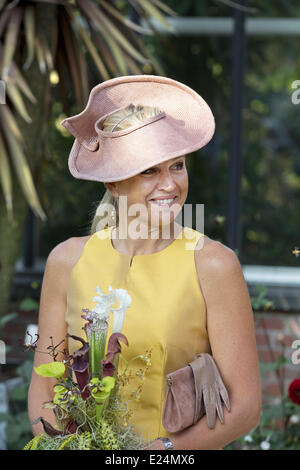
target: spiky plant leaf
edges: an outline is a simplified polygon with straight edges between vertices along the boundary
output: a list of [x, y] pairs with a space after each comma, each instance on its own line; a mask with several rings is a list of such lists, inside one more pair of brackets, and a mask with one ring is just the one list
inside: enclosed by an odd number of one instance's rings
[[11, 13], [5, 36], [5, 41], [4, 45], [3, 58], [1, 66], [2, 66], [1, 79], [6, 80], [9, 73], [9, 68], [14, 56], [17, 45], [19, 33], [19, 30], [23, 14], [23, 9], [18, 6], [13, 9]]
[[3, 193], [9, 218], [12, 219], [12, 183], [11, 168], [10, 170], [8, 155], [1, 134], [0, 135], [0, 179]]
[[27, 51], [27, 57], [23, 67], [24, 70], [28, 70], [33, 61], [34, 57], [35, 29], [35, 11], [33, 5], [27, 5], [25, 9], [24, 18], [24, 24], [25, 36]]
[[[17, 112], [29, 125], [33, 121], [27, 110], [23, 95], [37, 105], [42, 101], [36, 99], [35, 92], [19, 70], [28, 71], [37, 59], [42, 80], [46, 82], [51, 71], [57, 72], [59, 77], [58, 85], [64, 112], [69, 115], [70, 86], [74, 93], [76, 103], [80, 109], [86, 104], [91, 87], [87, 64], [87, 55], [90, 56], [99, 74], [99, 82], [120, 75], [144, 73], [143, 65], [151, 63], [154, 73], [164, 74], [162, 68], [151, 55], [140, 39], [139, 34], [155, 35], [154, 27], [147, 29], [135, 23], [121, 13], [117, 4], [107, 0], [71, 0], [32, 0], [28, 2], [0, 0], [0, 36], [2, 40], [0, 47], [0, 70], [2, 78], [5, 76], [8, 102], [6, 108], [1, 114], [7, 122], [0, 130], [0, 134], [7, 153], [7, 157], [13, 161], [13, 166], [28, 202], [44, 220], [45, 215], [39, 203], [24, 151], [24, 141], [14, 116]], [[141, 18], [153, 17], [167, 26], [163, 16], [164, 12], [172, 16], [177, 14], [159, 0], [130, 0], [133, 6], [138, 7]], [[51, 22], [52, 32], [47, 37], [38, 20], [38, 13], [50, 6], [56, 9], [53, 16], [56, 20]], [[46, 120], [50, 109], [42, 109]], [[52, 104], [49, 99], [46, 106]]]
[[31, 123], [33, 121], [32, 120], [26, 109], [22, 96], [19, 90], [11, 80], [7, 80], [6, 84], [6, 88], [7, 94], [18, 112], [27, 123]]
[[40, 204], [34, 185], [31, 173], [29, 167], [22, 149], [20, 145], [17, 141], [13, 136], [7, 124], [3, 118], [2, 108], [0, 106], [0, 115], [4, 131], [5, 137], [7, 141], [10, 154], [12, 158], [17, 175], [25, 197], [35, 214], [39, 216], [42, 220], [46, 220], [46, 216]]

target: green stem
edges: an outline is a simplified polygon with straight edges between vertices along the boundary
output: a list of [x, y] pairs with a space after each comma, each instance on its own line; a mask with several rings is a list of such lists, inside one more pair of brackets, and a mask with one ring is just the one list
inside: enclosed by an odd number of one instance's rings
[[120, 353], [120, 355], [127, 363], [125, 368], [122, 374], [123, 375], [125, 374], [128, 368], [131, 363], [132, 362], [136, 359], [142, 356], [140, 355], [136, 356], [131, 359], [128, 361], [126, 361], [126, 360]]
[[90, 347], [89, 354], [89, 362], [91, 375], [93, 375], [95, 370], [95, 359], [94, 355], [95, 345], [95, 332], [91, 332], [91, 335], [89, 343]]
[[105, 334], [98, 335], [94, 332], [92, 332], [90, 342], [90, 369], [92, 376], [97, 376], [102, 377], [102, 367], [101, 360], [104, 359], [105, 346], [106, 336]]
[[102, 369], [101, 360], [103, 357], [102, 347], [101, 340], [102, 338], [98, 336], [98, 338], [95, 334], [95, 338], [94, 357], [94, 370], [93, 372], [97, 375], [101, 377], [102, 373]]
[[110, 398], [115, 389], [116, 388], [113, 388], [110, 393], [110, 394], [105, 401], [103, 405], [102, 412], [102, 416], [105, 412], [105, 411], [109, 405], [110, 401]]
[[96, 404], [96, 417], [97, 423], [99, 426], [101, 419], [102, 415], [103, 407], [104, 404], [102, 403], [98, 403], [100, 404]]
[[[123, 357], [121, 358], [127, 363], [125, 368], [122, 374], [122, 376], [125, 375], [126, 372], [130, 364], [136, 359], [140, 357], [140, 355], [134, 357], [128, 361], [124, 358], [120, 352], [119, 354], [115, 356], [113, 363], [115, 367], [114, 376], [117, 385], [117, 376], [119, 360], [119, 357]], [[117, 386], [116, 384], [112, 390], [111, 389], [110, 395], [107, 401], [108, 402], [106, 406], [104, 407], [108, 406], [115, 397], [117, 392]]]

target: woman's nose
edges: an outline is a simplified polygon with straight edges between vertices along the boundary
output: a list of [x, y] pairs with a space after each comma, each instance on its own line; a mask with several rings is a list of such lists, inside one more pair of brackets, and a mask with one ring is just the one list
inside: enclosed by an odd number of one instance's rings
[[159, 184], [158, 182], [159, 189], [170, 190], [174, 188], [176, 186], [175, 183], [173, 176], [168, 172], [162, 172], [160, 175], [159, 180]]

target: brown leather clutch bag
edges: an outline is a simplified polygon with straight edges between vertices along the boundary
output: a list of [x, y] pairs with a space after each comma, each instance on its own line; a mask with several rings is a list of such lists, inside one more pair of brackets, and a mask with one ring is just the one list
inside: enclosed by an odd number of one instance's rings
[[190, 363], [186, 366], [171, 373], [166, 376], [167, 384], [168, 385], [165, 400], [162, 419], [162, 423], [165, 429], [170, 432], [176, 432], [184, 429], [196, 423], [206, 414], [207, 422], [209, 428], [214, 429], [216, 422], [216, 411], [222, 423], [224, 424], [224, 414], [221, 399], [223, 400], [228, 411], [230, 411], [230, 403], [228, 393], [222, 379], [216, 363], [211, 355], [207, 353], [201, 353]]

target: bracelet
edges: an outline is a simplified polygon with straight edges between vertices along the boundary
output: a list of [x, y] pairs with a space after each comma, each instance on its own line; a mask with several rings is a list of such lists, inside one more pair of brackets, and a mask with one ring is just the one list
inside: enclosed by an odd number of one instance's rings
[[172, 443], [169, 438], [164, 437], [160, 437], [157, 439], [159, 439], [164, 443], [166, 451], [167, 450], [174, 450], [173, 444]]

